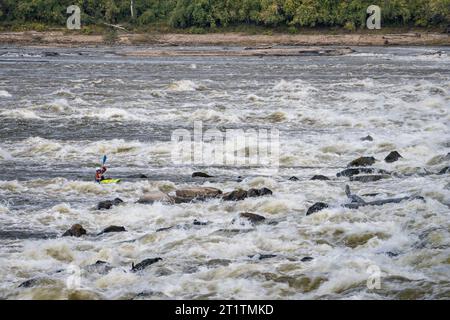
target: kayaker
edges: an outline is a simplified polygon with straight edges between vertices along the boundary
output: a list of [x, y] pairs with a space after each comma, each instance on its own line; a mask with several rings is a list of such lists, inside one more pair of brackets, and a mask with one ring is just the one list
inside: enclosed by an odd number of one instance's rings
[[105, 179], [104, 174], [107, 170], [106, 166], [103, 165], [101, 169], [98, 169], [96, 170], [95, 179], [96, 182], [99, 182]]

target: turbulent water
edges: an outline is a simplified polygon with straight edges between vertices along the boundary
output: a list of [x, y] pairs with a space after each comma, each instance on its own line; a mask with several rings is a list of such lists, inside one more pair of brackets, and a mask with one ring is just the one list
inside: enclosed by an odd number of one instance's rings
[[[137, 48], [56, 49], [57, 55], [45, 53], [49, 49], [4, 47], [0, 51], [0, 299], [65, 299], [69, 298], [140, 299], [450, 299], [450, 177], [434, 174], [449, 165], [450, 139], [450, 48], [355, 48], [355, 54], [332, 57], [196, 57], [146, 58], [121, 55]], [[193, 121], [202, 121], [206, 128], [277, 128], [280, 132], [279, 170], [264, 176], [253, 168], [236, 166], [199, 167], [173, 163], [171, 133], [180, 128], [193, 130]], [[161, 190], [165, 192], [192, 185], [213, 186], [226, 192], [239, 188], [268, 187], [274, 195], [229, 202], [214, 199], [203, 202], [176, 204], [135, 204], [144, 191]], [[395, 172], [390, 178], [366, 183], [349, 181], [348, 177], [335, 177], [352, 160], [363, 155], [376, 157], [375, 167]], [[421, 196], [425, 199], [351, 209], [341, 206], [349, 202], [344, 192], [347, 183], [353, 192], [368, 201], [407, 196]], [[98, 185], [92, 179], [103, 154], [108, 154], [109, 176], [123, 179], [118, 185]], [[254, 212], [273, 222], [255, 226], [240, 220], [231, 223], [241, 212]], [[81, 223], [89, 234], [80, 238], [60, 236], [74, 223]], [[106, 211], [95, 210], [97, 202], [118, 197], [127, 203]], [[131, 272], [131, 264], [156, 256], [163, 259], [139, 272]], [[306, 217], [307, 208], [318, 201], [329, 203], [329, 207]], [[108, 225], [125, 226], [126, 232], [96, 235]], [[387, 164], [383, 158], [395, 149], [404, 157]], [[208, 171], [214, 178], [190, 178], [193, 171]], [[111, 271], [90, 266], [99, 260], [108, 262]], [[327, 175], [331, 181], [310, 181], [315, 174]], [[208, 224], [193, 225], [194, 218]], [[360, 140], [370, 134], [374, 141]], [[148, 179], [135, 178], [140, 174], [148, 175]], [[155, 232], [170, 225], [175, 228]], [[299, 181], [287, 180], [295, 175]], [[373, 198], [362, 195], [377, 193]]]

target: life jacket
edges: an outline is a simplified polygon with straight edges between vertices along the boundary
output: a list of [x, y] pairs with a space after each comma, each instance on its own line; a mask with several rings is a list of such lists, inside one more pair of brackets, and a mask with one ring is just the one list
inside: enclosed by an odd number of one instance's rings
[[102, 176], [104, 174], [100, 171], [96, 171], [95, 179], [96, 181], [100, 181], [102, 180]]

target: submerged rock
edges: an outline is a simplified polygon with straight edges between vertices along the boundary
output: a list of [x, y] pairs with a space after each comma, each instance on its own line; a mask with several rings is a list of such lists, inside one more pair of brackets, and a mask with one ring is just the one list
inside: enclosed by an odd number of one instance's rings
[[124, 202], [123, 200], [119, 198], [115, 198], [114, 200], [108, 200], [99, 202], [97, 206], [97, 210], [108, 210], [112, 208], [112, 207], [120, 204]]
[[95, 273], [102, 274], [102, 275], [106, 274], [113, 269], [107, 262], [99, 260], [97, 260], [96, 263], [89, 265], [84, 268], [88, 273]]
[[313, 260], [315, 258], [311, 257], [307, 256], [308, 257], [304, 257], [299, 261], [304, 262], [308, 262]]
[[330, 180], [329, 178], [323, 175], [315, 175], [309, 180], [321, 180], [323, 181]]
[[373, 173], [379, 174], [383, 174], [388, 175], [392, 173], [382, 169], [370, 168], [348, 168], [336, 174], [337, 177], [345, 176], [346, 177], [350, 177], [355, 175], [364, 174], [375, 174]]
[[299, 181], [299, 179], [295, 176], [290, 177], [288, 180], [291, 181]]
[[193, 224], [194, 225], [206, 225], [209, 223], [207, 222], [203, 222], [196, 219], [194, 219]]
[[384, 160], [386, 161], [384, 162], [391, 163], [396, 161], [400, 158], [402, 158], [402, 157], [397, 151], [393, 151], [389, 153]]
[[444, 175], [442, 174], [450, 173], [450, 167], [448, 166], [446, 167], [445, 167], [438, 172], [439, 175]]
[[367, 182], [373, 182], [392, 177], [388, 175], [360, 175], [358, 176], [354, 176], [350, 177], [350, 181]]
[[276, 257], [278, 255], [270, 254], [256, 254], [254, 255], [249, 255], [248, 257], [252, 259], [255, 259], [262, 260]]
[[160, 191], [154, 191], [150, 192], [147, 192], [142, 195], [137, 202], [143, 204], [152, 204], [155, 202], [170, 203], [174, 203], [174, 200], [167, 194]]
[[373, 138], [369, 135], [367, 135], [367, 136], [360, 139], [362, 141], [373, 141]]
[[156, 258], [152, 258], [146, 259], [135, 265], [136, 264], [132, 263], [132, 267], [131, 271], [134, 272], [140, 271], [157, 262], [162, 260], [162, 258], [158, 257]]
[[317, 202], [308, 209], [306, 214], [307, 216], [319, 211], [323, 210], [324, 209], [329, 207], [328, 204], [321, 202]]
[[350, 162], [347, 166], [348, 167], [370, 166], [374, 164], [376, 160], [374, 157], [360, 157]]
[[106, 233], [117, 232], [124, 232], [127, 230], [122, 226], [117, 226], [111, 225], [113, 226], [110, 226], [104, 229], [100, 234]]
[[[260, 215], [252, 213], [246, 212], [239, 214], [239, 218], [248, 220], [253, 224], [257, 224], [265, 221], [266, 219], [266, 218]], [[232, 223], [233, 223], [237, 220], [233, 218]]]
[[268, 195], [272, 195], [274, 193], [269, 189], [264, 187], [260, 189], [253, 189], [253, 188], [248, 190], [247, 192], [247, 196], [250, 197], [256, 197]]
[[214, 177], [206, 173], [202, 172], [194, 172], [192, 175], [193, 179], [195, 177], [197, 177], [209, 178]]
[[86, 234], [87, 233], [85, 229], [80, 225], [82, 224], [75, 224], [61, 236], [64, 236], [62, 237], [68, 236], [81, 237], [81, 236]]

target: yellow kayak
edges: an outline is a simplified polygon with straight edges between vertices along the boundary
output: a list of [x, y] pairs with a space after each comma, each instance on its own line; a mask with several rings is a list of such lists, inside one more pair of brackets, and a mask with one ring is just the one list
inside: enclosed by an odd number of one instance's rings
[[103, 184], [113, 184], [118, 183], [122, 180], [120, 179], [106, 179], [102, 180], [98, 183]]

